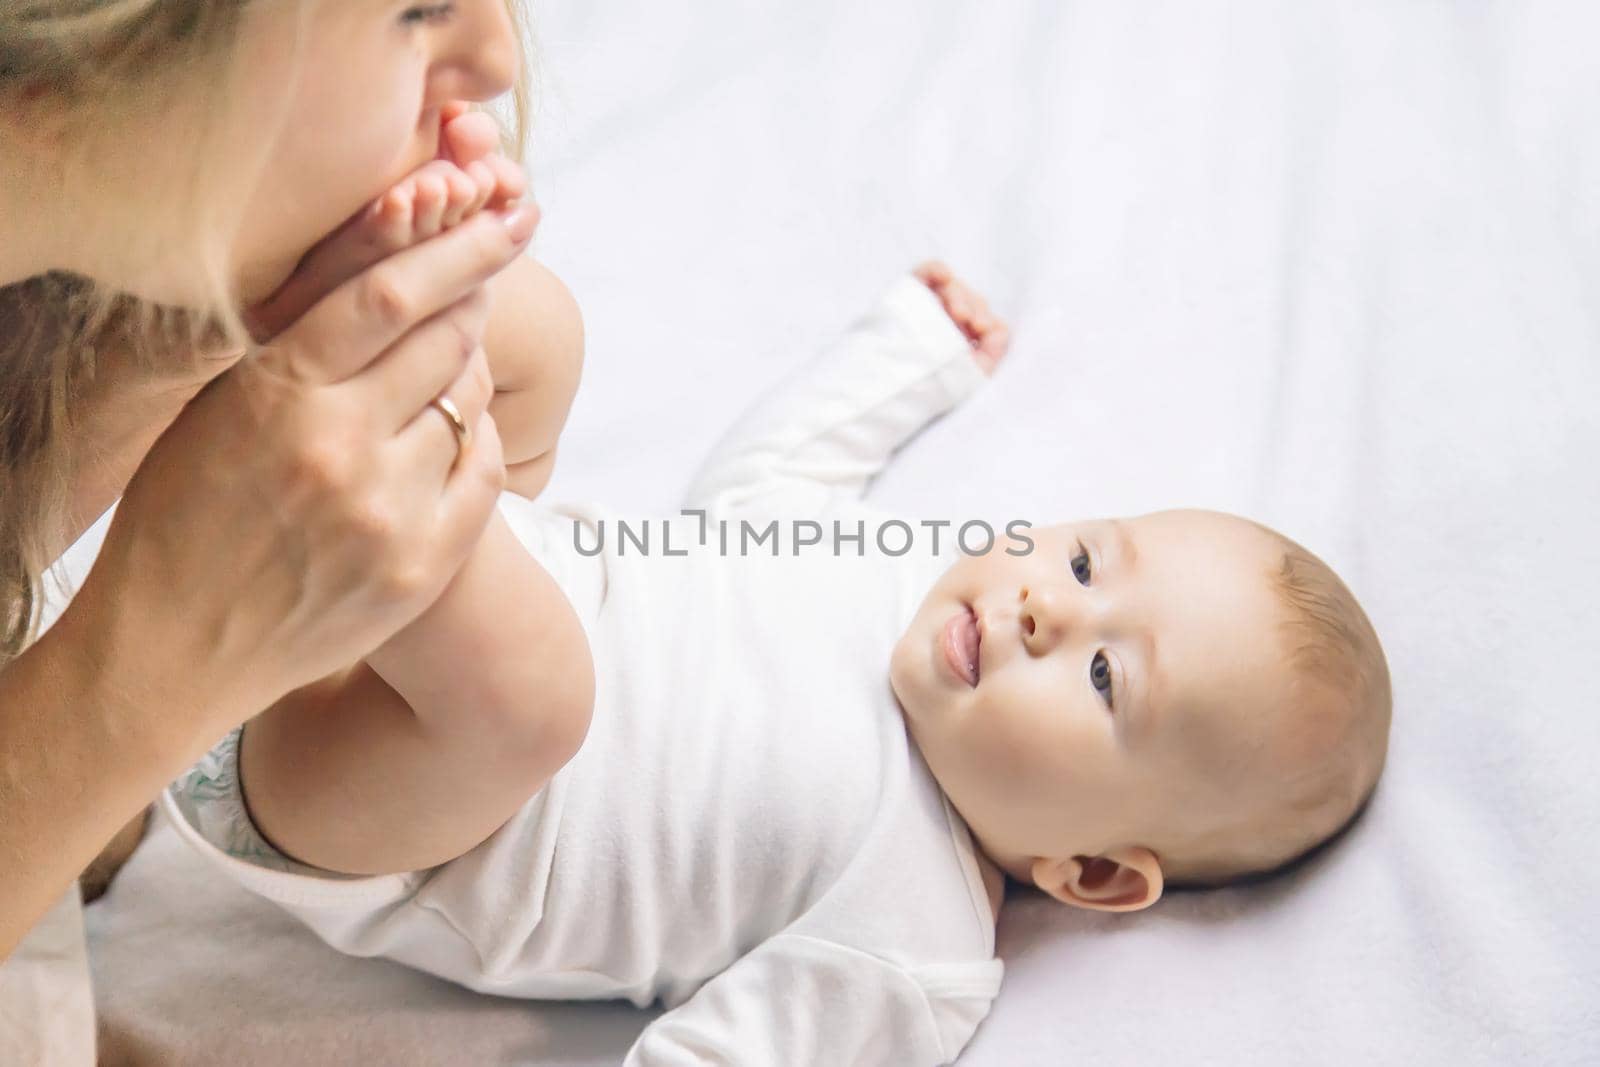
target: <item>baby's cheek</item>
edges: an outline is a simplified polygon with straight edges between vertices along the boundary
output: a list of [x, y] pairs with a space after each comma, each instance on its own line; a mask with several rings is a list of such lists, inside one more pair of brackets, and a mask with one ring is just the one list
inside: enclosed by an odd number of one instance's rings
[[974, 758], [1002, 791], [1026, 794], [1061, 771], [1059, 755], [1064, 745], [1061, 731], [1040, 712], [1036, 702], [1026, 691], [1011, 691], [992, 700], [974, 717], [969, 741]]

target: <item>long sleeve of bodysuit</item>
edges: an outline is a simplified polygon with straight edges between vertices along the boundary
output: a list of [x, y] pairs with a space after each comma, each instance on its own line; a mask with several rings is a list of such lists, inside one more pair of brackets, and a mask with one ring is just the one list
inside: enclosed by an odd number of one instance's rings
[[947, 315], [937, 297], [913, 276], [896, 281], [873, 308], [833, 345], [762, 397], [720, 441], [692, 482], [685, 506], [723, 512], [763, 511], [799, 515], [815, 513], [836, 495], [859, 498], [894, 453], [928, 424], [957, 405], [986, 381], [966, 337]]

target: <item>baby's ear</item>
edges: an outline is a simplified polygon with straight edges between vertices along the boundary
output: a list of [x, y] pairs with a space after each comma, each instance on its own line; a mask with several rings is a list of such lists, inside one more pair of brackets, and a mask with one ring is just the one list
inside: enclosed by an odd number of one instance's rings
[[1133, 846], [1115, 849], [1103, 855], [1091, 857], [1080, 855], [1065, 859], [1035, 859], [1031, 872], [1034, 883], [1042, 890], [1063, 903], [1087, 909], [1119, 912], [1141, 910], [1156, 902], [1163, 893], [1164, 879], [1158, 858], [1148, 848]]

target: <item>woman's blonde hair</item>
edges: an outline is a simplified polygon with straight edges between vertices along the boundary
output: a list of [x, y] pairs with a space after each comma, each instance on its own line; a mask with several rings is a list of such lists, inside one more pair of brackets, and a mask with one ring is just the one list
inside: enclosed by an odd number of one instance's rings
[[[82, 147], [129, 115], [158, 105], [162, 91], [204, 92], [219, 104], [209, 107], [186, 187], [167, 191], [164, 205], [135, 205], [150, 221], [152, 234], [171, 248], [175, 236], [206, 283], [206, 306], [186, 309], [158, 308], [69, 274], [51, 273], [0, 289], [0, 668], [21, 652], [36, 632], [43, 603], [43, 577], [68, 533], [73, 460], [64, 431], [93, 382], [101, 358], [109, 353], [147, 365], [185, 345], [193, 352], [234, 350], [251, 342], [228, 273], [228, 251], [241, 220], [229, 197], [206, 194], [218, 185], [211, 151], [228, 112], [229, 77], [246, 8], [257, 3], [295, 4], [303, 13], [319, 0], [0, 0], [0, 100], [45, 101], [62, 121], [67, 144]], [[528, 79], [524, 63], [508, 116], [502, 112], [508, 150], [521, 159], [526, 137]], [[522, 42], [528, 41], [518, 0], [506, 0]], [[262, 135], [263, 154], [272, 137]]]

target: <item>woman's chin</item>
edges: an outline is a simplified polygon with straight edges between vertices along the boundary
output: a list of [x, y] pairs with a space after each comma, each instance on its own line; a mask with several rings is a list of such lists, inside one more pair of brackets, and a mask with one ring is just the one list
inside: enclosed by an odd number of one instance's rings
[[293, 274], [299, 262], [299, 256], [291, 260], [265, 261], [238, 266], [234, 270], [235, 285], [244, 307], [249, 308], [265, 302], [283, 286]]

